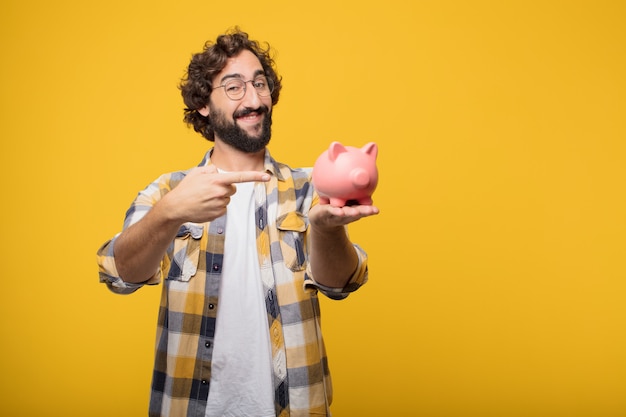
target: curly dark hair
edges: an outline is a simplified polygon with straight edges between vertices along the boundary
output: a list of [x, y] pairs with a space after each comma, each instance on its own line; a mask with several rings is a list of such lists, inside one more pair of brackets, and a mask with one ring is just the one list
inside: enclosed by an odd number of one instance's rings
[[213, 77], [221, 71], [226, 66], [228, 58], [238, 55], [242, 50], [249, 50], [259, 59], [267, 77], [273, 79], [274, 89], [271, 96], [273, 105], [277, 104], [282, 86], [280, 77], [275, 70], [275, 62], [271, 55], [272, 50], [267, 42], [263, 47], [259, 42], [249, 39], [248, 34], [235, 27], [235, 28], [218, 37], [215, 42], [207, 41], [204, 46], [203, 51], [193, 55], [185, 76], [179, 85], [186, 108], [184, 110], [184, 121], [191, 126], [207, 140], [214, 141], [214, 132], [209, 118], [200, 114], [197, 110], [204, 108], [209, 102], [213, 87], [212, 82]]

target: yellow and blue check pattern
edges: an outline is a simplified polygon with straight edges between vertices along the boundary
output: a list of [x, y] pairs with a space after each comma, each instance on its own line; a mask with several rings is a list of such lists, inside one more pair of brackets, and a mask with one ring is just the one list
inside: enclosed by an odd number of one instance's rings
[[[318, 291], [334, 299], [343, 299], [367, 281], [367, 256], [356, 244], [359, 266], [345, 288], [327, 288], [316, 283], [311, 274], [308, 261], [308, 212], [318, 201], [308, 169], [292, 169], [275, 161], [266, 150], [265, 167], [271, 178], [270, 182], [255, 184], [257, 243], [271, 341], [276, 413], [279, 417], [292, 416], [329, 415], [328, 407], [332, 399], [332, 387], [324, 343], [321, 332]], [[181, 227], [174, 242], [170, 245], [158, 271], [145, 284], [129, 284], [120, 279], [115, 266], [114, 248], [117, 235], [103, 245], [98, 252], [100, 280], [116, 293], [129, 294], [146, 284], [157, 284], [164, 281], [158, 320], [155, 362], [149, 416], [180, 416], [204, 417], [211, 376], [211, 361], [223, 257], [226, 216], [205, 224], [187, 223]], [[182, 181], [188, 170], [163, 175], [141, 192], [126, 213], [124, 229], [137, 222], [169, 191]], [[199, 165], [210, 164], [210, 150]]]

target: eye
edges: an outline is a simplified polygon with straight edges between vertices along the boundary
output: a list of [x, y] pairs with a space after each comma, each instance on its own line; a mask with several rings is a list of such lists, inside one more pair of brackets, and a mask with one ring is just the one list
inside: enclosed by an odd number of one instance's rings
[[257, 77], [253, 82], [253, 84], [254, 88], [259, 89], [265, 89], [267, 86], [267, 79], [264, 77]]
[[243, 83], [239, 81], [229, 81], [231, 82], [227, 82], [224, 86], [225, 90], [229, 93], [236, 94], [240, 92], [243, 88]]

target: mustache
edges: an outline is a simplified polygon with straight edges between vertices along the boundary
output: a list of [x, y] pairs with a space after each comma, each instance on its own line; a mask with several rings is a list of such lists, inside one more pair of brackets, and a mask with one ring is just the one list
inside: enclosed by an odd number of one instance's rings
[[262, 114], [266, 114], [269, 113], [269, 109], [267, 106], [263, 105], [255, 109], [251, 108], [245, 108], [234, 113], [233, 115], [235, 118], [244, 117], [252, 113]]

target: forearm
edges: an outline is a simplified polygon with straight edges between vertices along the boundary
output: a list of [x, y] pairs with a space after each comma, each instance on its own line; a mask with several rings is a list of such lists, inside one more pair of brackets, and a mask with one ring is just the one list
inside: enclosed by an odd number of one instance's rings
[[167, 207], [160, 202], [138, 222], [124, 230], [117, 239], [114, 247], [115, 265], [120, 276], [125, 282], [134, 283], [140, 283], [146, 281], [156, 272], [169, 245], [173, 241], [182, 222], [169, 217]]
[[356, 269], [359, 261], [355, 248], [348, 238], [345, 228], [341, 226], [327, 229], [315, 227], [311, 227], [310, 245], [311, 243], [310, 257], [311, 271], [316, 282], [324, 286], [334, 288], [342, 288], [346, 285]]

